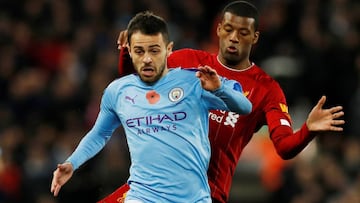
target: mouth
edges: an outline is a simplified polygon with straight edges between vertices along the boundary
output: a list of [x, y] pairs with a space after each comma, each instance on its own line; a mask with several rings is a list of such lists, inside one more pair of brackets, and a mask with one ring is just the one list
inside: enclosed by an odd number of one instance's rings
[[150, 77], [154, 75], [155, 73], [155, 71], [153, 67], [149, 67], [149, 66], [147, 67], [143, 67], [141, 70], [141, 74], [146, 77]]
[[227, 52], [232, 53], [230, 54], [235, 54], [239, 51], [238, 50], [235, 46], [230, 46], [228, 47], [227, 48]]

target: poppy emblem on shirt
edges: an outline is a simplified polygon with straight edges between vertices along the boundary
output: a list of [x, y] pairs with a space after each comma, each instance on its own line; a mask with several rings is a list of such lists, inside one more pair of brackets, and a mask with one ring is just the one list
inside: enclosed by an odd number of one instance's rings
[[152, 90], [148, 91], [146, 94], [146, 98], [150, 104], [154, 104], [158, 102], [160, 98], [160, 96], [156, 91]]
[[169, 97], [170, 101], [175, 102], [179, 100], [183, 97], [184, 93], [183, 89], [181, 88], [180, 88], [176, 87], [178, 88], [173, 88], [169, 93]]

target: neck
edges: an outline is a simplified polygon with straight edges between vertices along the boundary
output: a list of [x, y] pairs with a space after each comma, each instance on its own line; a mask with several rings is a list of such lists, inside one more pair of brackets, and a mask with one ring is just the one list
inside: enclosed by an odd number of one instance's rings
[[226, 67], [230, 69], [239, 70], [245, 70], [249, 68], [253, 65], [250, 61], [249, 59], [244, 60], [237, 62], [233, 64], [227, 63], [226, 60], [225, 60], [218, 55], [217, 58], [217, 59], [220, 63], [221, 64]]

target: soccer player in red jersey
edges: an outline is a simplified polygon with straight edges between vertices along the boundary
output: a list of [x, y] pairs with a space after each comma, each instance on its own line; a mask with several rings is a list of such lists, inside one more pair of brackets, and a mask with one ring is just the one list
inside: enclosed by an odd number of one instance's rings
[[[208, 65], [215, 69], [219, 75], [236, 80], [241, 83], [245, 94], [254, 106], [250, 114], [240, 116], [232, 112], [213, 111], [209, 114], [210, 128], [209, 134], [212, 151], [208, 174], [209, 181], [213, 203], [227, 203], [229, 196], [233, 177], [237, 163], [244, 148], [249, 142], [255, 133], [264, 125], [268, 126], [271, 141], [280, 157], [286, 160], [294, 157], [301, 152], [316, 135], [320, 132], [333, 131], [338, 132], [344, 130], [341, 126], [346, 122], [340, 118], [344, 115], [341, 105], [327, 109], [322, 108], [326, 100], [325, 96], [321, 97], [309, 114], [307, 119], [299, 130], [293, 132], [291, 117], [288, 112], [288, 107], [283, 91], [277, 82], [263, 71], [260, 67], [250, 60], [251, 49], [259, 40], [258, 21], [259, 15], [256, 7], [245, 1], [234, 1], [225, 6], [222, 13], [222, 18], [217, 27], [217, 35], [219, 39], [219, 50], [217, 54], [213, 54], [203, 51], [191, 49], [183, 49], [175, 51], [168, 58], [168, 67], [192, 67], [200, 65]], [[118, 43], [121, 50], [119, 65], [120, 74], [128, 73], [131, 68], [125, 46], [126, 31], [122, 31], [119, 36]]]

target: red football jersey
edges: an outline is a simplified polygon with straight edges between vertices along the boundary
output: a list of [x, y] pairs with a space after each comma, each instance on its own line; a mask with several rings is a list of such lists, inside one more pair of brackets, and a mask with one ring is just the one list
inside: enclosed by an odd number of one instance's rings
[[276, 149], [280, 156], [285, 159], [292, 158], [302, 150], [314, 136], [309, 135], [305, 124], [297, 135], [293, 137], [293, 131], [291, 125], [291, 118], [289, 114], [286, 100], [282, 90], [278, 83], [256, 65], [254, 64], [245, 70], [237, 70], [231, 69], [221, 64], [216, 55], [204, 51], [189, 49], [181, 49], [172, 53], [168, 59], [168, 67], [196, 67], [200, 65], [208, 65], [216, 70], [218, 74], [224, 77], [238, 81], [242, 86], [245, 96], [252, 102], [253, 108], [251, 113], [247, 115], [239, 115], [233, 112], [213, 111], [209, 113], [210, 125], [209, 136], [212, 150], [211, 159], [208, 171], [208, 177], [213, 198], [224, 202], [228, 200], [233, 177], [237, 163], [244, 148], [250, 141], [254, 133], [258, 131], [263, 125], [268, 125], [269, 130]]
[[[247, 115], [239, 115], [233, 112], [213, 111], [209, 113], [209, 136], [212, 152], [208, 172], [208, 176], [212, 198], [224, 203], [228, 200], [234, 173], [241, 154], [246, 145], [248, 144], [252, 137], [262, 126], [267, 125], [270, 133], [270, 137], [278, 154], [284, 159], [289, 159], [300, 153], [314, 137], [308, 130], [305, 123], [301, 129], [294, 134], [291, 124], [292, 124], [284, 94], [279, 84], [259, 67], [253, 64], [245, 70], [237, 70], [231, 69], [220, 63], [216, 54], [211, 54], [207, 52], [193, 49], [182, 49], [173, 52], [168, 58], [168, 67], [171, 68], [177, 67], [190, 68], [198, 67], [200, 65], [207, 65], [215, 69], [219, 75], [231, 79], [238, 81], [242, 86], [243, 91], [245, 95], [252, 103], [252, 112]], [[127, 66], [119, 66], [120, 75], [130, 69], [133, 70], [125, 51], [119, 59], [126, 61]]]

